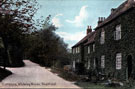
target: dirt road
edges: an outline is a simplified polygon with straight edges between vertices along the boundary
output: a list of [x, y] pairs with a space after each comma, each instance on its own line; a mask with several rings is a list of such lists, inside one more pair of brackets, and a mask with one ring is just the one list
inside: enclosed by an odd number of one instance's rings
[[9, 76], [1, 82], [0, 83], [0, 87], [3, 88], [79, 88], [79, 87], [75, 85], [70, 82], [63, 79], [52, 73], [48, 70], [43, 67], [39, 66], [38, 64], [32, 63], [32, 62], [28, 60], [24, 60], [26, 66], [25, 67], [17, 68], [6, 68], [9, 70], [13, 72], [13, 74]]

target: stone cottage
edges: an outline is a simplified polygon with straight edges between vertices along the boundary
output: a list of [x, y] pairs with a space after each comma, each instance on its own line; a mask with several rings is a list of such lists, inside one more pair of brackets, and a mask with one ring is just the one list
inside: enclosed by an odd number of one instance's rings
[[135, 16], [135, 1], [133, 0], [127, 0], [117, 8], [111, 10], [111, 12], [110, 16], [103, 20], [103, 18], [100, 18], [100, 22], [96, 28], [95, 27], [96, 34], [97, 32], [95, 39], [95, 56], [98, 62], [98, 64], [99, 72], [100, 72], [108, 76], [113, 77], [119, 79], [129, 79], [130, 77], [134, 77], [135, 73], [135, 59], [134, 61], [135, 55]]
[[[116, 78], [122, 80], [127, 80], [130, 78], [134, 78], [135, 76], [135, 59], [134, 61], [135, 55], [135, 11], [135, 1], [133, 0], [128, 0], [123, 3], [117, 8], [115, 8], [111, 9], [111, 14], [105, 19], [104, 17], [100, 17], [98, 22], [98, 26], [94, 29], [96, 31], [91, 33], [90, 34], [95, 33], [93, 41], [89, 41], [90, 37], [89, 34], [74, 46], [72, 47], [73, 55], [73, 60], [74, 58], [73, 64], [74, 64], [77, 62], [82, 62], [86, 65], [87, 62], [89, 65], [89, 69], [93, 69], [95, 68], [98, 72], [99, 73], [106, 75], [107, 77]], [[92, 49], [93, 46], [93, 51], [94, 52], [88, 51]], [[75, 53], [75, 50], [80, 53]], [[76, 50], [79, 48], [79, 51]], [[74, 66], [75, 69], [75, 64]]]
[[86, 34], [86, 36], [76, 44], [72, 47], [73, 58], [72, 56], [73, 62], [72, 60], [73, 70], [76, 71], [81, 71], [82, 75], [85, 71], [86, 69], [87, 71], [90, 67], [90, 61], [91, 61], [89, 57], [87, 56], [91, 54], [95, 51], [95, 46], [94, 42], [95, 32], [92, 32], [92, 30], [91, 26], [88, 26]]

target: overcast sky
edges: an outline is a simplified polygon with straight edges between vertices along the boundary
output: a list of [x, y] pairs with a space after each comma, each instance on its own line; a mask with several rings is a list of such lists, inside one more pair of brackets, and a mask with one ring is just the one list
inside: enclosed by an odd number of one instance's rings
[[86, 30], [88, 25], [91, 25], [93, 29], [94, 28], [96, 27], [98, 19], [98, 17], [107, 17], [111, 12], [111, 8], [115, 8], [117, 7], [126, 0], [37, 0], [41, 6], [41, 7], [38, 11], [35, 17], [38, 18], [40, 18], [42, 15], [44, 19], [49, 15], [51, 15], [51, 21], [55, 26], [59, 28], [56, 32], [57, 34], [63, 38], [66, 43], [68, 43], [68, 47], [70, 48], [71, 47], [84, 37], [86, 34]]

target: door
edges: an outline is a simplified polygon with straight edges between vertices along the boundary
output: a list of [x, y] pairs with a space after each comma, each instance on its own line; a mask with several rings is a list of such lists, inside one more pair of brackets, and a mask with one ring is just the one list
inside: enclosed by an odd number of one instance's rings
[[131, 77], [132, 69], [132, 56], [130, 54], [127, 58], [127, 78], [129, 79]]

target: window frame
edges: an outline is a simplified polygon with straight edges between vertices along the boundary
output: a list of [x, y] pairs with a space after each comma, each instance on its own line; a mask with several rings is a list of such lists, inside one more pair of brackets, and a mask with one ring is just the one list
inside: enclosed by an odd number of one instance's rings
[[94, 58], [93, 65], [93, 67], [95, 70], [97, 65], [96, 64], [96, 59]]
[[76, 53], [78, 53], [78, 47], [76, 47]]
[[80, 47], [78, 47], [78, 53], [80, 53]]
[[91, 50], [90, 46], [88, 46], [88, 50], [87, 51], [89, 55], [91, 53], [90, 49]]
[[93, 44], [93, 52], [95, 52], [95, 44]]
[[114, 40], [120, 40], [122, 38], [121, 33], [121, 24], [115, 26], [114, 36]]
[[103, 28], [102, 27], [102, 31], [100, 33], [100, 44], [104, 44], [105, 42], [105, 32]]
[[116, 57], [116, 70], [118, 70], [122, 69], [122, 53], [117, 53], [115, 59]]
[[105, 55], [102, 55], [101, 58], [101, 68], [105, 68]]
[[88, 60], [87, 63], [88, 61], [87, 68], [88, 69], [90, 69], [90, 60], [88, 58]]

